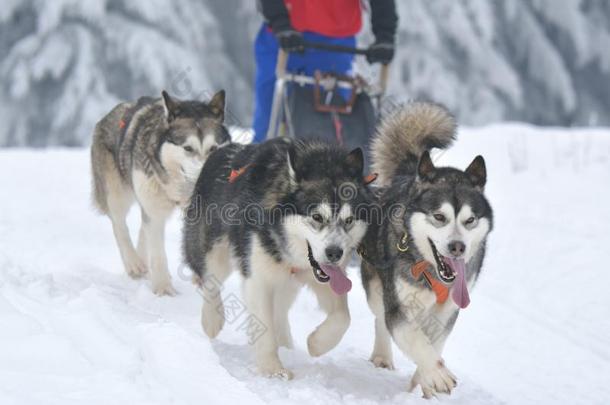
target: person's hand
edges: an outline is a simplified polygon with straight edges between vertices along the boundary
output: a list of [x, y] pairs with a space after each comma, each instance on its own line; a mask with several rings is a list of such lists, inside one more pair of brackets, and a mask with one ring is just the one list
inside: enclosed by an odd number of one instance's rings
[[395, 48], [392, 43], [376, 42], [370, 46], [367, 51], [366, 56], [367, 61], [371, 64], [379, 62], [385, 65], [390, 63], [394, 56]]
[[303, 37], [301, 33], [295, 30], [289, 29], [290, 30], [285, 30], [274, 33], [277, 39], [281, 48], [287, 52], [296, 52], [303, 53], [305, 49]]

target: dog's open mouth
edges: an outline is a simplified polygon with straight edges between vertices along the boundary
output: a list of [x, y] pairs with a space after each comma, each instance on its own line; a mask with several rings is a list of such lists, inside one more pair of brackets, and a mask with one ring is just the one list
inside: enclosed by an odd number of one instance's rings
[[450, 261], [445, 257], [440, 254], [437, 249], [434, 243], [429, 238], [429, 242], [432, 249], [438, 271], [439, 278], [446, 283], [452, 283], [455, 279], [457, 274], [455, 270], [446, 262]]
[[308, 258], [315, 278], [318, 282], [323, 283], [330, 282], [330, 287], [336, 294], [341, 295], [346, 293], [351, 290], [352, 285], [351, 280], [349, 280], [340, 267], [332, 264], [321, 264], [316, 261], [313, 255], [311, 247], [308, 242]]
[[323, 271], [318, 262], [314, 259], [311, 247], [308, 242], [308, 257], [314, 276], [318, 282], [323, 283], [327, 283], [330, 279], [330, 277]]
[[451, 296], [455, 303], [461, 308], [465, 308], [469, 305], [470, 301], [466, 280], [466, 264], [463, 257], [445, 257], [439, 253], [434, 243], [429, 238], [429, 242], [431, 246], [436, 263], [437, 272], [441, 281], [448, 283], [452, 283], [451, 290]]
[[322, 283], [325, 283], [329, 281], [330, 279], [330, 277], [319, 267], [313, 269], [316, 280]]

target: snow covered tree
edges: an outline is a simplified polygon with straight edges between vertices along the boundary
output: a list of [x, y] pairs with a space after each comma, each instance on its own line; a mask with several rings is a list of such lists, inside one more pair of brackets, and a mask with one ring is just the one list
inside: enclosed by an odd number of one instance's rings
[[[116, 103], [143, 95], [158, 95], [163, 88], [182, 98], [202, 98], [220, 88], [227, 89], [230, 118], [234, 124], [249, 126], [252, 107], [253, 60], [251, 46], [260, 19], [253, 0], [138, 0], [134, 1], [116, 0], [4, 0], [0, 12], [0, 145], [87, 145], [94, 123]], [[397, 2], [400, 19], [397, 56], [393, 64], [391, 94], [397, 98], [430, 99], [446, 104], [464, 124], [481, 124], [501, 120], [521, 120], [543, 125], [589, 125], [610, 124], [610, 18], [610, 3], [604, 0], [505, 0], [411, 0]]]

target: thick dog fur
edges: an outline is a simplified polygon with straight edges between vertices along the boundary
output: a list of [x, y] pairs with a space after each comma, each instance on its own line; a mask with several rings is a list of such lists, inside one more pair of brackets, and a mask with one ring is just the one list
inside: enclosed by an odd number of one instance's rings
[[[223, 125], [224, 109], [224, 91], [220, 91], [207, 103], [192, 101], [180, 101], [171, 97], [165, 91], [160, 99], [142, 98], [136, 103], [120, 103], [96, 125], [91, 149], [91, 158], [93, 181], [93, 201], [98, 210], [110, 218], [118, 247], [127, 273], [134, 278], [143, 276], [151, 269], [150, 277], [155, 294], [175, 294], [168, 271], [164, 243], [164, 231], [166, 219], [177, 206], [185, 206], [192, 192], [198, 174], [207, 156], [221, 144], [229, 142], [230, 138]], [[126, 215], [136, 199], [140, 206], [142, 219], [137, 248], [133, 246], [126, 223]]]
[[[430, 273], [439, 281], [441, 268], [433, 249], [446, 258], [462, 257], [466, 263], [465, 278], [468, 287], [473, 286], [481, 269], [487, 235], [492, 229], [492, 210], [482, 192], [487, 178], [483, 157], [477, 157], [465, 171], [451, 168], [438, 168], [433, 165], [428, 150], [433, 147], [447, 148], [454, 140], [456, 125], [451, 115], [442, 106], [426, 103], [411, 103], [399, 109], [381, 125], [373, 144], [373, 166], [378, 173], [381, 186], [379, 201], [383, 211], [382, 221], [370, 224], [362, 245], [363, 260], [361, 274], [369, 305], [375, 316], [375, 344], [370, 360], [378, 367], [393, 368], [391, 340], [417, 364], [417, 370], [411, 381], [411, 388], [421, 385], [425, 398], [440, 393], [450, 393], [456, 384], [456, 378], [445, 365], [441, 357], [444, 343], [457, 318], [459, 309], [450, 296], [443, 304], [436, 303], [436, 295], [424, 279], [415, 279], [410, 270], [415, 263], [424, 260], [431, 264]], [[455, 249], [459, 244], [463, 249]]]
[[[449, 146], [455, 138], [456, 124], [454, 119], [445, 109], [438, 105], [430, 103], [411, 103], [408, 108], [399, 108], [381, 122], [371, 146], [371, 153], [373, 164], [373, 171], [379, 175], [376, 184], [380, 186], [388, 186], [401, 164], [413, 161], [412, 157], [418, 158], [425, 151], [434, 148], [444, 148]], [[409, 159], [405, 159], [404, 153], [410, 154]]]
[[[232, 267], [239, 269], [243, 277], [243, 297], [251, 317], [264, 327], [265, 333], [253, 340], [257, 367], [263, 375], [291, 378], [293, 374], [283, 366], [278, 355], [278, 346], [292, 347], [292, 341], [288, 320], [288, 311], [301, 286], [305, 284], [312, 289], [327, 317], [308, 337], [308, 348], [311, 355], [320, 356], [337, 345], [350, 324], [346, 294], [339, 295], [330, 290], [329, 284], [316, 281], [314, 265], [331, 263], [344, 271], [354, 249], [366, 232], [366, 215], [372, 195], [363, 179], [363, 157], [360, 148], [350, 152], [322, 143], [281, 139], [275, 139], [259, 145], [230, 145], [215, 152], [202, 169], [184, 225], [183, 252], [185, 260], [201, 282], [204, 299], [202, 314], [203, 329], [211, 339], [221, 331], [225, 320], [220, 290]], [[229, 180], [232, 169], [241, 174]]]

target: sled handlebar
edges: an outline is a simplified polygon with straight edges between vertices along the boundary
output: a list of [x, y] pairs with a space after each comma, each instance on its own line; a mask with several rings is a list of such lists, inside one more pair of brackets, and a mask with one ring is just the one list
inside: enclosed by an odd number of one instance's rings
[[[304, 41], [305, 48], [312, 49], [323, 50], [332, 52], [345, 53], [360, 55], [367, 55], [368, 51], [367, 49], [341, 45], [320, 43], [308, 41]], [[289, 54], [281, 48], [278, 54], [278, 58], [276, 68], [276, 77], [284, 77]], [[379, 86], [381, 94], [384, 94], [386, 89], [389, 75], [389, 64], [382, 64], [379, 73]]]
[[[313, 84], [318, 88], [320, 80], [319, 73], [317, 78], [301, 75], [294, 75], [286, 71], [289, 53], [280, 48], [278, 52], [275, 72], [276, 76], [269, 128], [267, 132], [267, 139], [280, 135], [280, 119], [282, 112], [282, 104], [285, 100], [284, 97], [285, 85], [287, 81], [299, 81], [295, 80], [296, 76], [306, 84]], [[305, 47], [333, 52], [337, 52], [366, 55], [367, 49], [355, 48], [346, 46], [314, 43], [306, 41]], [[377, 100], [377, 108], [380, 109], [382, 98], [386, 91], [389, 74], [389, 64], [382, 64], [379, 72], [378, 87], [379, 90], [373, 95]], [[337, 86], [341, 87], [342, 82], [339, 80], [335, 82]], [[352, 81], [349, 85], [354, 89]]]
[[321, 43], [306, 41], [304, 41], [305, 48], [323, 50], [332, 52], [353, 54], [362, 55], [367, 55], [368, 49], [359, 48], [341, 45]]

